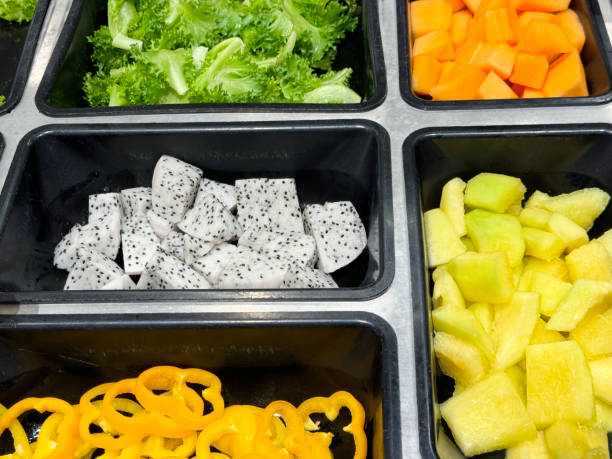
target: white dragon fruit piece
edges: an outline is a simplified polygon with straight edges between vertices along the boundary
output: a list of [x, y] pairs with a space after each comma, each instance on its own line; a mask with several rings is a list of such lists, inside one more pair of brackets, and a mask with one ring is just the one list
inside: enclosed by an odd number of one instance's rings
[[196, 206], [186, 212], [184, 219], [176, 226], [184, 232], [194, 237], [200, 238], [205, 242], [219, 243], [231, 240], [237, 237], [238, 233], [238, 224], [236, 219], [226, 207], [216, 198], [211, 194], [207, 194]]
[[146, 214], [146, 212], [152, 208], [152, 190], [148, 187], [137, 187], [128, 189], [121, 190], [121, 197], [124, 216], [128, 218], [138, 214]]
[[356, 210], [351, 202], [346, 201], [326, 202], [324, 206], [317, 204], [308, 205], [304, 210], [304, 218], [307, 223], [305, 228], [311, 233], [315, 240], [317, 248], [318, 262], [317, 267], [326, 273], [331, 273], [355, 260], [367, 245], [367, 238], [365, 229]]
[[251, 226], [270, 227], [271, 221], [268, 212], [271, 202], [267, 193], [267, 186], [268, 179], [262, 178], [253, 178], [251, 179], [241, 179], [235, 181], [235, 188], [237, 204], [237, 219], [243, 231], [248, 230]]
[[287, 267], [282, 263], [269, 257], [260, 254], [246, 247], [239, 247], [228, 263], [219, 275], [218, 280], [218, 287], [225, 289], [252, 289], [279, 288], [287, 272]]
[[124, 265], [124, 269], [128, 275], [136, 275], [142, 273], [148, 260], [154, 255], [161, 242], [153, 231], [145, 214], [136, 213], [131, 217], [123, 220], [121, 227], [121, 236]]
[[196, 167], [171, 156], [164, 155], [158, 160], [153, 174], [152, 183], [152, 210], [159, 216], [165, 219], [171, 223], [177, 223], [181, 221], [187, 211], [193, 204], [202, 176], [202, 171]]
[[99, 290], [110, 282], [120, 278], [125, 275], [124, 271], [112, 260], [99, 253], [84, 246], [79, 246], [76, 250], [76, 261], [67, 278], [64, 288], [66, 290]]
[[285, 277], [281, 286], [281, 288], [295, 289], [296, 288], [338, 288], [338, 286], [332, 277], [318, 269], [307, 267], [292, 267]]
[[215, 245], [214, 243], [206, 242], [201, 239], [192, 236], [188, 234], [183, 234], [184, 242], [184, 260], [187, 265], [192, 265], [196, 259], [203, 257], [208, 254]]
[[194, 206], [196, 205], [209, 193], [216, 197], [227, 209], [233, 212], [236, 208], [236, 194], [235, 187], [232, 185], [219, 182], [205, 178], [203, 178], [200, 183], [198, 191], [195, 199]]
[[217, 285], [219, 276], [225, 267], [231, 260], [231, 259], [238, 249], [235, 245], [227, 243], [220, 243], [212, 248], [205, 256], [196, 259], [191, 266], [205, 277], [210, 284]]
[[114, 214], [118, 214], [120, 219], [123, 212], [122, 202], [120, 193], [102, 193], [90, 195], [88, 200], [89, 220], [90, 222], [106, 218], [106, 217]]
[[155, 214], [152, 210], [148, 210], [146, 213], [149, 223], [153, 231], [157, 236], [160, 240], [164, 240], [172, 230], [173, 225], [169, 222], [163, 218]]
[[155, 275], [150, 273], [145, 270], [140, 277], [136, 285], [136, 290], [155, 290], [164, 289], [168, 288], [166, 283]]
[[153, 257], [146, 263], [146, 273], [152, 279], [148, 282], [157, 282], [165, 288], [170, 289], [209, 289], [211, 287], [207, 280], [198, 272], [177, 258], [167, 253], [162, 249], [158, 248]]
[[185, 261], [185, 245], [184, 240], [183, 233], [176, 231], [171, 231], [165, 239], [161, 243], [161, 248], [167, 253], [174, 256], [182, 261]]
[[124, 275], [113, 280], [108, 283], [101, 288], [101, 290], [132, 290], [136, 289], [136, 285], [130, 277], [126, 273]]
[[250, 248], [262, 254], [286, 263], [288, 267], [295, 265], [298, 266], [308, 266], [313, 267], [316, 261], [316, 246], [314, 238], [310, 235], [302, 233], [287, 233], [271, 231], [269, 228], [263, 228], [256, 226], [252, 226], [238, 239], [238, 246]]

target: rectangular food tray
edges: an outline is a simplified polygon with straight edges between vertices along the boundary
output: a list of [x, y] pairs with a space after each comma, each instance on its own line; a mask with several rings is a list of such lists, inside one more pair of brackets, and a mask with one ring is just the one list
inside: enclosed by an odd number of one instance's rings
[[[553, 195], [596, 186], [612, 194], [612, 125], [591, 125], [472, 128], [428, 128], [416, 132], [406, 139], [403, 148], [408, 220], [408, 231], [412, 265], [411, 275], [413, 310], [420, 453], [426, 458], [460, 454], [448, 436], [449, 432], [440, 416], [437, 405], [450, 397], [454, 389], [453, 379], [438, 373], [431, 344], [432, 336], [430, 278], [425, 262], [422, 223], [422, 212], [439, 206], [442, 187], [450, 179], [457, 176], [466, 180], [481, 172], [503, 173], [521, 178], [529, 194], [537, 189]], [[590, 237], [597, 237], [612, 226], [612, 206], [608, 206], [589, 232]], [[504, 458], [503, 451], [479, 456], [485, 458]]]

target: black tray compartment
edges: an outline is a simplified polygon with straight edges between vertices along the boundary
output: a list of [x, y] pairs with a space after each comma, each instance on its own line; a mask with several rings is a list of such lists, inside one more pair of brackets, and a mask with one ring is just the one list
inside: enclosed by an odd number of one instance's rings
[[612, 100], [612, 73], [610, 44], [600, 8], [597, 0], [571, 0], [569, 8], [574, 9], [582, 21], [585, 31], [586, 40], [581, 54], [581, 58], [584, 65], [587, 83], [591, 95], [587, 97], [526, 99], [512, 100], [433, 101], [420, 97], [413, 92], [411, 86], [411, 46], [407, 2], [412, 0], [396, 0], [398, 24], [398, 42], [400, 77], [400, 91], [403, 99], [409, 104], [417, 108], [426, 110], [483, 109], [574, 106], [603, 104]]
[[360, 19], [357, 28], [346, 36], [339, 45], [334, 68], [352, 67], [351, 88], [362, 96], [362, 102], [357, 104], [299, 104], [265, 103], [181, 104], [114, 107], [90, 107], [83, 95], [82, 86], [84, 74], [96, 70], [91, 61], [92, 48], [86, 39], [101, 25], [106, 24], [106, 0], [74, 0], [60, 36], [36, 96], [36, 104], [43, 113], [52, 116], [86, 116], [124, 114], [221, 112], [250, 112], [271, 111], [293, 112], [366, 111], [380, 105], [386, 97], [386, 78], [380, 31], [377, 0], [360, 0]]
[[0, 67], [0, 93], [6, 97], [5, 103], [0, 106], [0, 115], [10, 112], [18, 103], [21, 98], [26, 84], [34, 54], [49, 2], [49, 0], [38, 0], [35, 12], [31, 21], [19, 23], [0, 20], [0, 59], [2, 63]]
[[[56, 396], [77, 404], [81, 393], [98, 384], [136, 376], [141, 371], [154, 365], [170, 365], [201, 368], [214, 372], [221, 380], [226, 404], [251, 404], [264, 407], [273, 400], [286, 400], [296, 405], [313, 396], [328, 396], [339, 390], [350, 391], [365, 407], [369, 459], [400, 459], [400, 415], [397, 344], [394, 331], [385, 321], [371, 314], [323, 313], [299, 314], [270, 314], [265, 317], [251, 318], [245, 314], [148, 315], [142, 316], [107, 316], [102, 320], [95, 316], [22, 316], [17, 324], [5, 321], [0, 324], [0, 369], [1, 403], [8, 405], [28, 396]], [[334, 452], [337, 459], [352, 458], [353, 443], [350, 436], [338, 430], [339, 441]], [[37, 418], [24, 426], [28, 432], [35, 430], [41, 420]], [[339, 420], [351, 418], [341, 412]]]
[[[436, 406], [450, 397], [454, 389], [452, 379], [437, 372], [431, 343], [433, 327], [430, 312], [432, 308], [430, 293], [431, 281], [424, 257], [424, 238], [422, 226], [422, 213], [438, 206], [443, 185], [451, 178], [458, 176], [466, 180], [481, 172], [496, 172], [520, 177], [527, 188], [526, 198], [537, 189], [552, 194], [558, 194], [595, 186], [612, 194], [612, 170], [610, 166], [612, 146], [612, 125], [593, 125], [463, 128], [428, 128], [416, 132], [406, 139], [403, 149], [408, 219], [408, 230], [412, 268], [411, 273], [420, 447], [422, 457], [445, 457], [452, 453], [461, 455], [448, 436], [448, 431]], [[612, 206], [608, 206], [589, 233], [590, 237], [598, 237], [612, 226]], [[504, 452], [496, 452], [477, 457], [490, 458], [504, 458]]]
[[[94, 125], [66, 125], [44, 126], [28, 134], [19, 145], [0, 199], [0, 303], [38, 302], [147, 301], [191, 300], [350, 300], [371, 298], [380, 294], [389, 286], [394, 273], [392, 203], [389, 140], [383, 128], [369, 121], [316, 121], [312, 122], [271, 123]], [[87, 222], [88, 194], [150, 185], [155, 164], [162, 154], [173, 155], [203, 169], [205, 176], [228, 183], [247, 177], [295, 177], [301, 202], [306, 203], [345, 200], [353, 202], [363, 221], [369, 238], [366, 250], [351, 264], [333, 274], [341, 289], [256, 290], [142, 291], [92, 292], [62, 291], [67, 273], [52, 266], [53, 248], [73, 224]]]

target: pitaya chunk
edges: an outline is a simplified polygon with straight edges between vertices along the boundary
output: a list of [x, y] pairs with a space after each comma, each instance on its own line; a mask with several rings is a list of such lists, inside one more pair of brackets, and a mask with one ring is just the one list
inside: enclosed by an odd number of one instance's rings
[[281, 284], [287, 272], [287, 268], [282, 263], [244, 247], [239, 247], [229, 262], [219, 275], [218, 282], [218, 288], [256, 289], [261, 288], [278, 288]]
[[296, 288], [338, 288], [338, 286], [332, 277], [318, 269], [306, 267], [292, 267], [285, 277], [281, 286], [281, 288], [287, 288], [291, 289]]
[[201, 239], [192, 236], [188, 234], [183, 234], [184, 242], [184, 261], [189, 265], [193, 264], [196, 259], [203, 257], [210, 252], [210, 251], [215, 245], [214, 243], [206, 242]]
[[212, 194], [208, 194], [202, 198], [201, 202], [187, 212], [184, 219], [178, 225], [179, 229], [190, 235], [201, 239], [206, 242], [218, 243], [231, 240], [237, 236], [238, 226], [237, 221], [227, 208], [216, 198]]
[[173, 225], [169, 222], [163, 218], [155, 214], [152, 210], [148, 210], [146, 213], [149, 223], [153, 231], [157, 236], [161, 240], [165, 239], [171, 231]]
[[241, 247], [248, 247], [260, 253], [269, 257], [285, 263], [289, 267], [294, 265], [299, 266], [314, 266], [316, 259], [316, 245], [313, 237], [302, 233], [290, 233], [276, 232], [266, 228], [255, 227], [251, 226], [239, 239], [238, 244]]
[[192, 205], [197, 192], [202, 175], [202, 171], [198, 168], [171, 156], [164, 155], [158, 161], [155, 168], [152, 180], [152, 209], [159, 216], [165, 219], [171, 223], [177, 223], [181, 221], [187, 211]]
[[182, 233], [177, 231], [171, 231], [165, 239], [161, 242], [161, 248], [167, 253], [176, 257], [182, 261], [185, 261], [184, 252], [185, 254], [185, 247], [184, 238]]
[[110, 215], [117, 214], [120, 219], [123, 212], [121, 197], [121, 193], [100, 193], [100, 194], [89, 195], [88, 205], [89, 209], [89, 221], [94, 221], [105, 218]]
[[167, 253], [162, 249], [158, 248], [153, 257], [146, 263], [146, 270], [151, 278], [159, 280], [167, 289], [209, 289], [211, 286], [202, 275], [177, 258]]
[[160, 246], [160, 241], [153, 231], [145, 214], [138, 213], [124, 220], [121, 226], [121, 236], [124, 266], [126, 273], [130, 275], [136, 275], [142, 273], [148, 260], [155, 254], [156, 250]]
[[121, 196], [124, 216], [129, 218], [137, 214], [146, 214], [146, 212], [152, 208], [152, 190], [148, 187], [137, 187], [135, 188], [125, 189], [121, 191]]
[[205, 178], [203, 178], [200, 183], [198, 192], [196, 196], [194, 206], [196, 205], [209, 193], [216, 197], [229, 211], [234, 211], [236, 207], [236, 194], [234, 186]]
[[104, 290], [132, 290], [136, 289], [136, 285], [131, 278], [127, 274], [117, 278], [111, 281], [105, 285], [100, 289]]
[[114, 261], [95, 251], [83, 246], [79, 246], [76, 250], [76, 261], [72, 269], [69, 274], [64, 287], [65, 290], [99, 290], [110, 282], [122, 277], [125, 273]]
[[222, 243], [213, 247], [205, 256], [198, 258], [192, 263], [192, 267], [206, 278], [211, 285], [216, 285], [220, 274], [231, 259], [238, 249], [235, 245], [227, 243]]
[[318, 268], [327, 273], [331, 273], [355, 260], [367, 245], [367, 238], [365, 229], [353, 204], [347, 200], [339, 202], [326, 202], [324, 206], [317, 204], [308, 205], [304, 210], [304, 218], [307, 223], [306, 227], [314, 238], [317, 246]]
[[79, 244], [79, 241], [81, 237], [82, 225], [76, 223], [70, 230], [60, 241], [55, 248], [54, 253], [54, 258], [53, 263], [58, 269], [71, 270], [76, 262], [76, 250]]
[[166, 283], [155, 275], [152, 274], [145, 270], [140, 277], [136, 286], [136, 290], [157, 290], [164, 289], [168, 288]]
[[271, 202], [267, 193], [268, 179], [262, 178], [253, 178], [251, 179], [243, 179], [235, 181], [235, 188], [237, 204], [237, 218], [241, 228], [244, 232], [253, 225], [267, 227], [272, 223], [268, 214]]

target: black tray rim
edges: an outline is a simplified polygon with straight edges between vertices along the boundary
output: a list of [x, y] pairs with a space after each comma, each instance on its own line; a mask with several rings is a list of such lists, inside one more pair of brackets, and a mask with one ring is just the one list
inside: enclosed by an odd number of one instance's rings
[[367, 23], [375, 91], [371, 98], [356, 104], [300, 104], [278, 103], [222, 103], [180, 104], [110, 107], [76, 107], [60, 108], [50, 105], [48, 99], [61, 67], [62, 62], [71, 44], [85, 0], [74, 0], [71, 7], [35, 97], [35, 103], [40, 112], [51, 117], [59, 117], [129, 115], [179, 114], [202, 113], [251, 113], [270, 112], [289, 113], [364, 112], [374, 109], [383, 103], [387, 95], [387, 82], [380, 27], [377, 0], [364, 0], [364, 7], [367, 11]]
[[8, 95], [7, 94], [5, 104], [0, 106], [0, 116], [11, 112], [19, 103], [23, 94], [30, 71], [37, 45], [39, 36], [41, 32], [50, 0], [38, 0], [34, 15], [30, 23], [17, 68], [16, 67], [15, 76]]
[[474, 110], [511, 108], [520, 109], [545, 107], [586, 106], [601, 105], [612, 101], [612, 50], [608, 38], [607, 32], [597, 0], [585, 0], [591, 21], [596, 44], [603, 60], [607, 78], [610, 86], [607, 92], [597, 96], [506, 100], [434, 101], [421, 98], [412, 92], [410, 79], [411, 67], [408, 32], [407, 8], [406, 2], [412, 0], [395, 0], [397, 9], [399, 84], [402, 99], [411, 106], [423, 110]]
[[193, 290], [83, 291], [58, 291], [0, 292], [0, 304], [45, 303], [58, 303], [151, 302], [155, 303], [173, 301], [179, 302], [196, 301], [200, 302], [239, 301], [252, 303], [272, 301], [348, 301], [369, 300], [379, 296], [387, 290], [394, 277], [395, 267], [390, 139], [387, 131], [380, 125], [371, 120], [336, 120], [206, 123], [142, 123], [100, 124], [63, 124], [45, 125], [32, 130], [20, 141], [0, 196], [0, 234], [9, 215], [28, 157], [27, 151], [37, 140], [47, 135], [121, 135], [155, 133], [174, 133], [234, 131], [293, 131], [302, 129], [331, 130], [351, 130], [358, 129], [371, 132], [378, 145], [378, 155], [377, 160], [379, 171], [376, 181], [378, 192], [378, 219], [379, 231], [380, 275], [376, 281], [367, 286], [333, 289], [227, 289]]
[[516, 126], [456, 127], [430, 127], [417, 130], [404, 140], [402, 151], [408, 222], [408, 235], [412, 266], [410, 279], [412, 287], [411, 296], [413, 311], [413, 323], [416, 385], [417, 399], [419, 441], [419, 451], [423, 458], [439, 458], [436, 447], [436, 433], [434, 408], [434, 380], [436, 369], [431, 346], [431, 332], [433, 328], [429, 307], [430, 301], [428, 287], [426, 283], [428, 278], [424, 255], [421, 189], [421, 181], [416, 167], [415, 150], [416, 144], [425, 139], [436, 138], [512, 137], [519, 136], [538, 137], [564, 135], [612, 135], [612, 124], [598, 123], [589, 124]]

